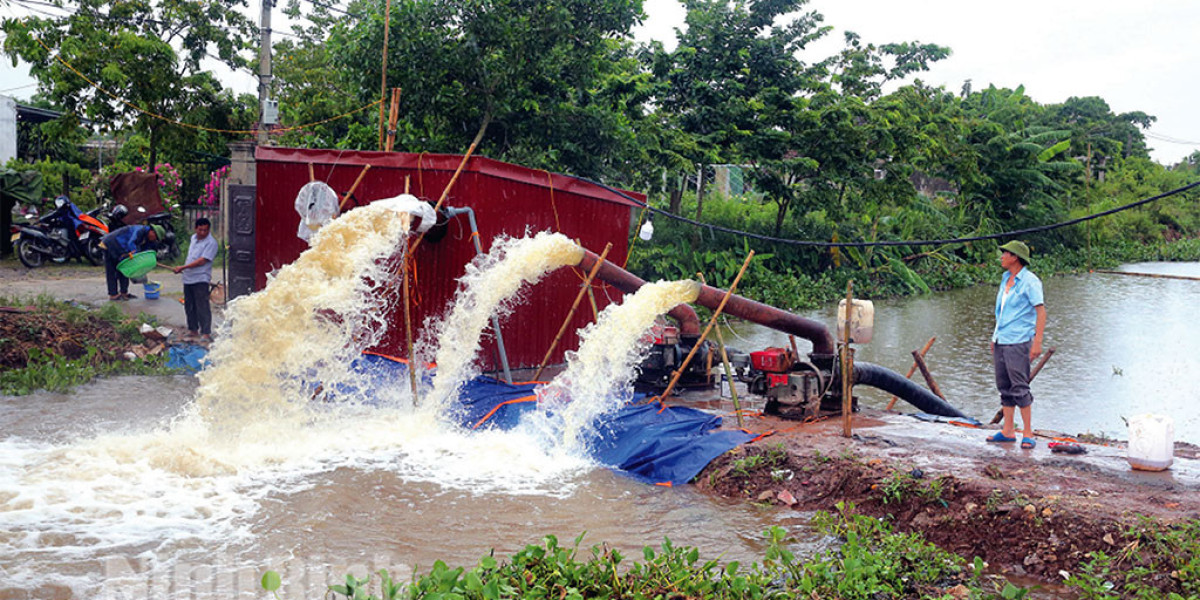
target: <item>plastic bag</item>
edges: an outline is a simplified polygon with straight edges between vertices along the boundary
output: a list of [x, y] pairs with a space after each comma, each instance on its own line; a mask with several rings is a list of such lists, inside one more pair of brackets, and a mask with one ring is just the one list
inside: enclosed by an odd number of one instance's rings
[[295, 208], [300, 217], [297, 236], [304, 240], [309, 242], [314, 233], [339, 214], [339, 202], [336, 192], [326, 183], [319, 181], [313, 181], [304, 185], [299, 192], [295, 201]]

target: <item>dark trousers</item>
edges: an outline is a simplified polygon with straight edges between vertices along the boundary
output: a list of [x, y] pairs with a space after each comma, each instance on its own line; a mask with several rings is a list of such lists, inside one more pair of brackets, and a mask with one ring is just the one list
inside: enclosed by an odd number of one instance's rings
[[118, 252], [111, 248], [105, 250], [104, 257], [104, 262], [108, 296], [115, 296], [119, 293], [124, 294], [128, 292], [130, 280], [117, 269], [117, 265], [124, 257]]
[[206, 281], [201, 283], [189, 284], [184, 285], [185, 312], [188, 330], [205, 335], [211, 335], [211, 329], [210, 284]]
[[1030, 364], [1029, 354], [1032, 342], [1028, 341], [1017, 344], [995, 344], [993, 356], [996, 384], [1000, 393], [1002, 406], [1025, 407], [1032, 405], [1033, 399], [1029, 386]]

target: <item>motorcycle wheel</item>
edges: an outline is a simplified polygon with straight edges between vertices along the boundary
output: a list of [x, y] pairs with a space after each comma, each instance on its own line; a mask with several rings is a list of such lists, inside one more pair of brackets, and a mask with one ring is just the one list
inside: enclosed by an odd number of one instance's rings
[[88, 238], [86, 246], [86, 259], [94, 266], [102, 265], [104, 256], [103, 257], [104, 250], [100, 246], [100, 238], [95, 236]]
[[44, 263], [44, 255], [26, 240], [20, 239], [15, 242], [15, 251], [21, 263], [28, 268], [32, 269], [41, 267]]

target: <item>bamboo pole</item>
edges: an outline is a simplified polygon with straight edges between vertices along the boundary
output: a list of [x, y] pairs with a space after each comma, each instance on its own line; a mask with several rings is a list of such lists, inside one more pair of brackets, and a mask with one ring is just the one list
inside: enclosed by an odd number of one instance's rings
[[398, 106], [401, 88], [392, 88], [392, 93], [389, 111], [388, 126], [386, 140], [386, 146], [385, 150], [390, 153], [393, 149], [397, 133], [396, 127], [398, 119]]
[[[418, 389], [418, 381], [416, 373], [416, 358], [414, 354], [414, 347], [411, 323], [410, 292], [408, 270], [408, 262], [411, 256], [406, 247], [402, 260], [401, 272], [402, 282], [402, 300], [404, 307], [404, 313], [406, 344], [410, 384], [414, 407], [419, 404]], [[410, 177], [406, 175], [404, 193], [409, 193]]]
[[851, 375], [852, 363], [850, 342], [851, 328], [851, 318], [853, 313], [852, 280], [847, 283], [845, 320], [843, 333], [842, 358], [842, 400], [843, 436], [848, 438], [852, 436], [852, 390]]
[[1194, 281], [1200, 281], [1200, 277], [1177, 275], [1149, 273], [1126, 272], [1107, 270], [1095, 270], [1096, 273], [1112, 274], [1144, 277], [1170, 279], [1174, 279]]
[[[593, 313], [593, 319], [598, 321], [599, 315], [598, 307], [594, 292], [594, 291], [590, 285], [586, 290]], [[575, 240], [576, 244], [582, 246], [580, 239], [576, 238]]]
[[[936, 339], [936, 336], [930, 338], [920, 351], [921, 358], [925, 357], [927, 353], [934, 343]], [[911, 378], [918, 368], [915, 360], [906, 375], [906, 379], [911, 379]], [[898, 399], [897, 395], [892, 397], [885, 410], [892, 410]]]
[[378, 148], [383, 151], [384, 145], [384, 104], [387, 100], [386, 93], [387, 70], [388, 47], [390, 28], [390, 8], [391, 0], [387, 0], [385, 4], [385, 16], [384, 39], [382, 57], [381, 80], [381, 98], [379, 110], [379, 141]]
[[679, 368], [673, 375], [669, 384], [662, 394], [658, 396], [660, 403], [669, 395], [699, 348], [703, 343], [717, 320], [744, 273], [748, 267], [755, 253], [751, 251], [746, 258], [742, 266], [730, 287], [726, 292], [705, 329]]
[[[1042, 369], [1050, 358], [1056, 351], [1056, 347], [1050, 347], [1041, 357], [1038, 363], [1031, 369], [1029, 380], [1031, 383], [1037, 375]], [[1000, 409], [994, 416], [990, 423], [991, 424], [998, 424], [1003, 418], [1003, 409]]]
[[351, 187], [343, 197], [339, 205], [339, 212], [343, 211], [346, 204], [355, 191], [365, 175], [371, 168], [371, 164], [366, 164], [362, 169]]
[[[721, 354], [722, 361], [727, 380], [729, 381], [731, 396], [735, 411], [736, 420], [739, 428], [743, 427], [743, 422], [739, 399], [737, 393], [733, 371], [727, 353], [723, 338], [723, 334], [719, 326], [716, 329], [718, 344], [718, 348]], [[704, 277], [702, 273], [697, 273], [701, 283], [706, 285]]]
[[917, 365], [930, 390], [941, 399], [946, 399], [928, 368], [922, 356], [915, 350], [911, 352]]
[[[434, 208], [435, 215], [447, 198], [453, 186], [473, 153], [482, 139], [491, 120], [491, 116], [489, 113], [485, 118], [473, 141], [464, 155], [452, 177], [444, 189]], [[410, 252], [412, 252], [420, 245], [426, 233], [422, 233], [410, 247]]]
[[539, 366], [532, 379], [537, 381], [545, 367], [552, 353], [559, 343], [585, 294], [586, 289], [590, 289], [591, 283], [600, 269], [612, 247], [613, 243], [609, 242], [591, 270], [586, 277], [581, 288], [578, 293], [552, 343], [546, 352]]
[[311, 162], [307, 164], [308, 168], [309, 182], [315, 181], [314, 165]]

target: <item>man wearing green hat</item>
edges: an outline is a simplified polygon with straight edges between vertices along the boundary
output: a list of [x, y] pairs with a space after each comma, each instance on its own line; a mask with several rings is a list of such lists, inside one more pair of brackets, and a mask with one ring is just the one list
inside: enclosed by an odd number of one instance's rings
[[1030, 450], [1036, 445], [1031, 420], [1031, 407], [1033, 400], [1029, 385], [1030, 366], [1033, 359], [1041, 354], [1046, 317], [1042, 284], [1039, 278], [1028, 269], [1030, 254], [1028, 246], [1020, 241], [1010, 241], [1000, 247], [1000, 263], [1004, 271], [995, 304], [996, 323], [991, 340], [991, 348], [997, 386], [1000, 393], [1003, 416], [1002, 430], [986, 440], [997, 443], [1016, 443], [1014, 413], [1019, 407], [1023, 424], [1021, 447]]
[[128, 292], [129, 279], [117, 269], [117, 265], [126, 258], [138, 252], [157, 248], [159, 241], [165, 239], [165, 229], [159, 225], [130, 225], [116, 230], [104, 236], [101, 240], [101, 247], [105, 249], [105, 271], [108, 294], [111, 301], [127, 300], [135, 297]]

